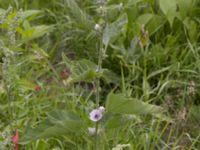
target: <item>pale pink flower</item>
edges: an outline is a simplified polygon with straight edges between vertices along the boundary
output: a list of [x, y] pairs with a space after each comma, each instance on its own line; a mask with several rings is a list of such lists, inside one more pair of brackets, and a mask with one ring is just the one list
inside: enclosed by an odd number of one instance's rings
[[90, 120], [91, 120], [95, 122], [96, 122], [100, 120], [101, 120], [102, 116], [103, 118], [103, 114], [105, 110], [106, 109], [102, 106], [101, 106], [97, 109], [95, 109], [91, 111], [89, 115], [90, 115]]

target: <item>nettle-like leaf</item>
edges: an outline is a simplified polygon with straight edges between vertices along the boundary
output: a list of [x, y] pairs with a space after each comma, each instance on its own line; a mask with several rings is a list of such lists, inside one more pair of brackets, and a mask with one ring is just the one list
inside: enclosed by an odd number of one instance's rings
[[36, 128], [32, 129], [28, 129], [27, 133], [21, 138], [20, 143], [21, 144], [26, 144], [31, 142], [35, 140], [47, 138], [65, 136], [69, 136], [72, 134], [74, 134], [79, 135], [86, 127], [79, 117], [75, 114], [71, 112], [65, 111], [56, 110], [50, 113], [49, 112], [47, 119], [39, 124]]
[[77, 61], [70, 61], [64, 54], [62, 55], [64, 62], [69, 69], [70, 67], [71, 77], [71, 81], [69, 82], [78, 82], [82, 81], [93, 82], [93, 80], [97, 77], [103, 78], [105, 82], [109, 84], [110, 83], [119, 83], [119, 78], [115, 73], [108, 69], [104, 68], [103, 68], [101, 72], [97, 72], [97, 65], [93, 62], [89, 60], [84, 59]]
[[30, 20], [34, 19], [36, 17], [43, 12], [40, 10], [26, 10], [25, 12], [24, 10], [21, 16], [22, 19], [27, 19], [28, 18]]
[[21, 79], [18, 81], [17, 82], [19, 86], [19, 89], [24, 91], [33, 90], [35, 85], [35, 84], [30, 81], [23, 79]]
[[72, 77], [72, 81], [74, 82], [85, 81], [92, 81], [96, 76], [97, 78], [97, 73], [96, 71], [97, 65], [94, 63], [88, 60], [84, 59], [78, 61], [72, 62], [70, 69], [71, 68]]
[[120, 80], [118, 79], [116, 74], [113, 72], [107, 69], [102, 68], [102, 72], [97, 73], [96, 68], [97, 70], [97, 65], [94, 63], [88, 60], [84, 59], [81, 60], [76, 62], [75, 65], [76, 66], [73, 71], [74, 71], [74, 79], [78, 81], [82, 80], [93, 79], [96, 77], [101, 77], [108, 83], [115, 83]]
[[103, 42], [106, 47], [107, 47], [109, 43], [114, 41], [121, 33], [124, 26], [125, 25], [128, 23], [128, 19], [126, 14], [123, 14], [123, 15], [119, 17], [116, 21], [112, 23], [107, 25], [104, 31], [103, 36]]
[[91, 29], [91, 25], [95, 23], [91, 23], [93, 22], [87, 18], [89, 18], [88, 15], [89, 14], [87, 14], [80, 8], [76, 2], [77, 1], [71, 0], [65, 0], [66, 3], [69, 8], [72, 15], [75, 20], [78, 24], [76, 24], [80, 27], [83, 27], [87, 29]]
[[70, 70], [71, 76], [70, 75], [71, 79], [70, 82], [89, 81], [88, 82], [94, 81], [92, 80], [99, 75], [97, 73], [96, 71], [97, 65], [94, 63], [88, 60], [84, 59], [77, 61], [70, 61], [63, 53], [62, 56], [64, 63]]
[[50, 25], [42, 25], [34, 26], [32, 27], [28, 21], [24, 21], [23, 26], [23, 28], [19, 27], [18, 26], [17, 31], [21, 34], [22, 38], [22, 42], [20, 43], [24, 43], [26, 42], [40, 37], [46, 34], [47, 33], [51, 32], [54, 28], [54, 26]]
[[117, 113], [122, 114], [136, 114], [134, 115], [150, 114], [161, 113], [162, 111], [162, 107], [161, 107], [154, 105], [143, 102], [136, 99], [130, 98], [127, 97], [120, 93], [121, 94], [116, 94], [110, 93], [107, 98], [106, 109], [109, 112]]

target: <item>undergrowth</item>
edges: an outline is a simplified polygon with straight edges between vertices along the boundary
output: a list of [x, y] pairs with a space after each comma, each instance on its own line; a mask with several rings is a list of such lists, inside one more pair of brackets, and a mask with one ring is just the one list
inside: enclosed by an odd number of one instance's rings
[[100, 0], [56, 0], [36, 0], [32, 1], [22, 0], [0, 0], [0, 62], [1, 67], [0, 74], [0, 149], [33, 150], [86, 150], [106, 150], [110, 149], [115, 150], [136, 150], [185, 149], [196, 150], [200, 149], [200, 109], [199, 92], [200, 86], [199, 82], [200, 64], [200, 0], [194, 0]]

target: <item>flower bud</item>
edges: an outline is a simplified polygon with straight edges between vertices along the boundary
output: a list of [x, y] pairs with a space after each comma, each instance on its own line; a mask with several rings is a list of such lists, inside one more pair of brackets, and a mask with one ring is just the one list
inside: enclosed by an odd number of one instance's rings
[[101, 26], [99, 24], [95, 24], [94, 30], [95, 28], [96, 31], [100, 31], [101, 30]]

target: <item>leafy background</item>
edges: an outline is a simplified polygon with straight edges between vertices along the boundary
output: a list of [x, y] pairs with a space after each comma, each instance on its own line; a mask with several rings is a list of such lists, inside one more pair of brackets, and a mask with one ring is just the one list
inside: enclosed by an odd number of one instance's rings
[[[100, 7], [102, 1], [78, 0], [33, 0], [0, 0], [0, 41], [1, 57], [0, 86], [0, 126], [2, 149], [12, 149], [13, 145], [9, 139], [17, 128], [20, 133], [20, 149], [36, 149], [40, 150], [51, 149], [94, 149], [93, 145], [94, 137], [88, 134], [87, 128], [95, 125], [89, 120], [88, 114], [95, 106], [95, 79], [100, 78], [100, 104], [106, 107], [106, 112], [103, 119], [100, 123], [102, 130], [99, 136], [99, 149], [119, 149], [125, 147], [124, 149], [200, 149], [200, 129], [199, 114], [200, 106], [199, 95], [200, 49], [199, 45], [200, 39], [200, 0], [111, 0], [103, 1], [103, 7]], [[96, 71], [99, 57], [99, 48], [102, 44], [106, 51], [101, 73]], [[100, 24], [102, 36], [95, 30], [95, 24]], [[38, 91], [34, 90], [36, 85], [42, 88]], [[9, 6], [13, 6], [9, 13]]]

